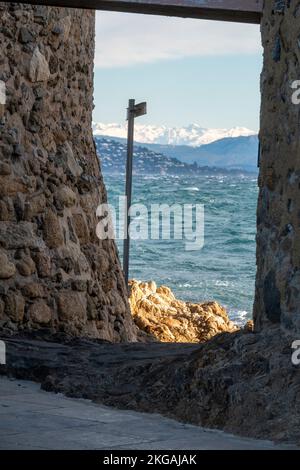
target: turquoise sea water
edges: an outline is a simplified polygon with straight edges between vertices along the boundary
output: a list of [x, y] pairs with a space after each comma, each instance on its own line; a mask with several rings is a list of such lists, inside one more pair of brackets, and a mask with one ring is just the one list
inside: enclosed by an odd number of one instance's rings
[[[257, 182], [255, 175], [200, 176], [192, 177], [148, 176], [134, 175], [133, 202], [145, 204], [148, 208], [153, 203], [205, 204], [205, 246], [199, 251], [185, 251], [185, 240], [140, 240], [131, 242], [130, 267], [130, 278], [148, 281], [155, 280], [157, 284], [168, 285], [179, 299], [198, 302], [209, 300], [216, 300], [226, 307], [232, 320], [241, 324], [251, 317], [254, 294], [255, 266], [255, 249]], [[117, 176], [105, 175], [104, 177], [108, 192], [109, 203], [118, 206], [118, 196], [124, 195], [124, 175]], [[122, 260], [122, 242], [118, 242], [120, 256]]]

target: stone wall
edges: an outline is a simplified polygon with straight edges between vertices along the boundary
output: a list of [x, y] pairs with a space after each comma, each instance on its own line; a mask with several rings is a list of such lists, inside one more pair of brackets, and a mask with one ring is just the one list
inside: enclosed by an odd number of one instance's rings
[[114, 242], [97, 240], [95, 230], [97, 221], [95, 213], [98, 204], [106, 200], [106, 194], [93, 141], [91, 129], [93, 98], [94, 13], [89, 11], [27, 6], [20, 4], [0, 3], [0, 80], [6, 84], [7, 103], [0, 111], [0, 327], [12, 330], [44, 328], [115, 341], [135, 340], [135, 331], [129, 310], [123, 277]]
[[[125, 287], [114, 242], [98, 240], [95, 233], [97, 205], [107, 199], [93, 142], [91, 128], [93, 91], [94, 12], [0, 3], [0, 81], [5, 83], [7, 103], [0, 107], [0, 327], [14, 330], [46, 327], [54, 330], [118, 341], [135, 339], [135, 331], [129, 311]], [[262, 98], [260, 139], [261, 143], [258, 210], [257, 215], [257, 273], [254, 318], [257, 331], [276, 323], [289, 330], [300, 331], [300, 105], [292, 104], [292, 82], [300, 79], [300, 0], [266, 0], [262, 25], [262, 38], [264, 49], [264, 67], [261, 79]]]
[[300, 105], [292, 104], [291, 98], [294, 91], [291, 87], [292, 82], [300, 79], [300, 0], [266, 0], [262, 25], [262, 37], [264, 49], [264, 66], [261, 79], [262, 97], [260, 141], [261, 145], [259, 187], [260, 185], [257, 219], [258, 228], [257, 241], [257, 263], [258, 267], [254, 313], [255, 325], [258, 330], [271, 324], [281, 324], [284, 329], [300, 332]]

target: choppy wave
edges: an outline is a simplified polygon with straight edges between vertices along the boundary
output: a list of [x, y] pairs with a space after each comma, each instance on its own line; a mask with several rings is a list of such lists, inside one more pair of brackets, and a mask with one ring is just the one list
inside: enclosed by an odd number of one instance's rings
[[229, 316], [233, 322], [237, 324], [238, 326], [243, 327], [249, 319], [250, 319], [251, 315], [250, 311], [239, 310], [229, 309], [228, 312]]
[[[226, 307], [232, 320], [240, 325], [244, 324], [251, 316], [254, 294], [255, 266], [255, 249], [257, 182], [252, 176], [227, 176], [206, 175], [194, 177], [142, 176], [135, 175], [133, 181], [133, 196], [134, 202], [147, 204], [158, 203], [172, 204], [177, 203], [186, 204], [203, 203], [205, 208], [205, 245], [201, 251], [185, 252], [185, 240], [148, 240], [131, 242], [130, 275], [135, 278], [147, 280], [153, 279], [159, 284], [167, 285], [173, 290], [177, 298], [192, 302], [217, 301]], [[105, 180], [108, 190], [109, 202], [118, 205], [117, 197], [124, 192], [124, 176], [106, 176]], [[119, 246], [122, 255], [122, 242]]]
[[182, 188], [182, 190], [187, 191], [193, 191], [198, 192], [200, 191], [198, 187], [189, 187], [185, 188]]

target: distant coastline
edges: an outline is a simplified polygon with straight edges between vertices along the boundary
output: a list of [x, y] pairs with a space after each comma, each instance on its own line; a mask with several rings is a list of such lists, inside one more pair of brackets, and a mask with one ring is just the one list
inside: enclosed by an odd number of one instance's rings
[[[171, 175], [198, 175], [209, 174], [224, 175], [253, 174], [257, 174], [257, 146], [256, 137], [239, 137], [223, 139], [200, 147], [179, 146], [152, 144], [140, 144], [136, 143], [134, 147], [134, 174]], [[95, 143], [98, 155], [101, 156], [101, 164], [103, 172], [109, 174], [124, 174], [126, 166], [126, 139], [118, 137], [114, 138], [107, 136], [94, 136]], [[228, 157], [228, 151], [232, 152], [234, 159]], [[221, 155], [223, 150], [224, 156]]]

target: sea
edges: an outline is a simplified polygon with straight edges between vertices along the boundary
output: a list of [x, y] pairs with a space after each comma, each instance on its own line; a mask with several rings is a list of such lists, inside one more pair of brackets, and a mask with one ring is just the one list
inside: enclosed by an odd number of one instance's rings
[[[229, 316], [236, 324], [243, 325], [252, 315], [254, 294], [256, 263], [255, 256], [256, 210], [258, 191], [256, 174], [229, 174], [223, 175], [208, 174], [191, 176], [162, 176], [133, 175], [133, 203], [144, 204], [150, 212], [151, 204], [183, 204], [202, 205], [204, 209], [204, 243], [201, 249], [186, 251], [186, 240], [171, 239], [167, 240], [157, 239], [131, 240], [130, 257], [130, 278], [146, 281], [154, 280], [157, 284], [170, 287], [178, 299], [194, 302], [217, 301], [227, 309]], [[108, 201], [114, 208], [119, 206], [119, 197], [124, 195], [125, 183], [125, 175], [113, 175], [105, 174], [104, 178], [108, 193]], [[117, 240], [120, 258], [122, 262], [123, 240]]]

